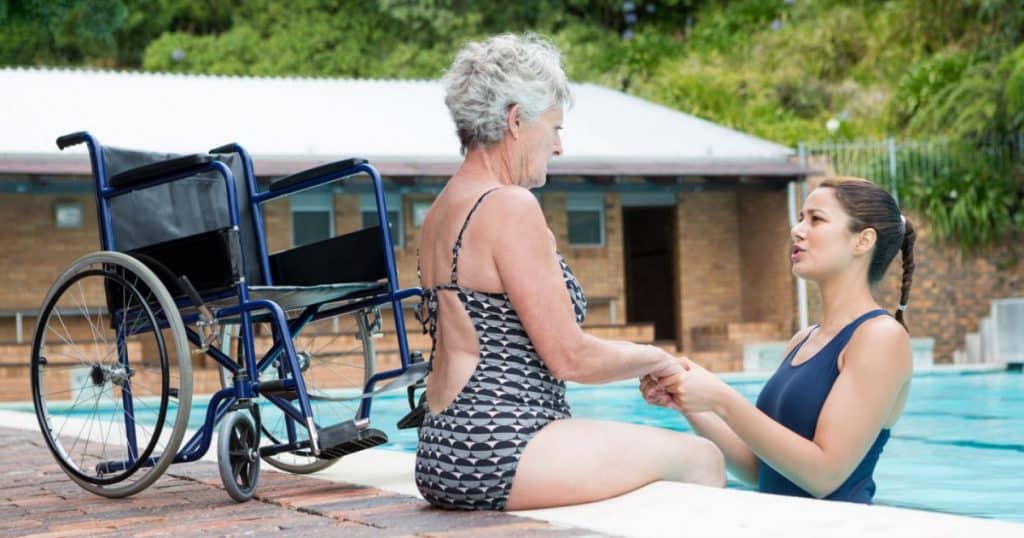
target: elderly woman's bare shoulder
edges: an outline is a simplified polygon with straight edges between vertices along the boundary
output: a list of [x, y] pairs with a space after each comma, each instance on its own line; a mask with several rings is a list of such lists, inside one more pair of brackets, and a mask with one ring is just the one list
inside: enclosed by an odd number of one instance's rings
[[538, 200], [534, 194], [526, 188], [514, 185], [507, 185], [497, 189], [490, 195], [492, 207], [496, 208], [494, 212], [506, 217], [523, 218], [539, 218], [543, 221], [543, 213]]

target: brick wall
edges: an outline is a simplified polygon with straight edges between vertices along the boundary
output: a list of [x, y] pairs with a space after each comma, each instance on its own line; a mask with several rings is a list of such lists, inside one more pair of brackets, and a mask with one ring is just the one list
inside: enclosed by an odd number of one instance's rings
[[[739, 321], [778, 323], [783, 337], [792, 332], [796, 307], [786, 250], [788, 243], [785, 190], [766, 192], [708, 192], [679, 194], [677, 206], [680, 328], [683, 348], [692, 347], [691, 329]], [[968, 257], [959, 256], [957, 249], [932, 244], [924, 225], [919, 225], [918, 266], [908, 319], [913, 335], [936, 337], [936, 360], [951, 361], [952, 351], [963, 345], [964, 333], [977, 330], [980, 319], [989, 313], [989, 302], [995, 298], [1024, 296], [1024, 262], [1024, 243], [1020, 239], [1002, 248]], [[72, 260], [99, 248], [93, 195], [0, 194], [0, 269], [4, 279], [0, 300], [0, 310], [36, 310], [56, 277]], [[588, 323], [600, 325], [609, 323], [608, 298], [615, 298], [616, 322], [625, 323], [624, 270], [620, 197], [614, 193], [605, 195], [606, 245], [596, 248], [572, 248], [568, 243], [564, 193], [544, 193], [541, 200], [548, 223], [558, 240], [558, 247], [594, 301]], [[420, 239], [411, 219], [411, 206], [418, 195], [403, 195], [405, 244], [396, 254], [401, 285], [416, 286], [416, 247]], [[291, 246], [291, 209], [287, 199], [265, 205], [268, 246], [272, 252]], [[340, 234], [358, 228], [361, 222], [357, 195], [335, 196], [336, 229]], [[83, 207], [83, 227], [75, 230], [57, 230], [54, 224], [54, 206], [57, 201], [78, 201]], [[897, 302], [899, 258], [889, 276], [876, 288], [883, 305], [892, 310]], [[0, 343], [15, 339], [13, 318], [1, 318]], [[809, 286], [812, 322], [819, 317], [815, 287]], [[29, 340], [35, 320], [26, 318], [23, 333]]]
[[[45, 293], [63, 270], [74, 260], [100, 248], [94, 197], [90, 194], [78, 195], [0, 194], [0, 274], [4, 280], [0, 298], [0, 310], [26, 309], [35, 310], [41, 306]], [[83, 220], [82, 228], [70, 230], [57, 229], [55, 225], [55, 204], [59, 201], [71, 201], [81, 203]], [[0, 319], [0, 326], [13, 326], [13, 320]], [[1, 340], [8, 333], [0, 333]]]
[[[320, 388], [352, 387], [361, 384], [361, 361], [360, 350], [351, 334], [351, 320], [342, 320], [340, 330], [349, 332], [341, 335], [325, 334], [314, 336], [315, 331], [329, 328], [330, 321], [317, 322], [325, 325], [301, 336], [295, 342], [297, 351], [308, 351], [335, 365], [317, 373], [308, 380]], [[28, 362], [31, 351], [31, 344], [0, 344], [0, 402], [13, 401], [27, 401], [31, 399]], [[654, 336], [653, 326], [649, 324], [607, 326], [597, 325], [585, 328], [587, 333], [603, 338], [651, 343]], [[220, 388], [219, 375], [214, 361], [205, 357], [193, 359], [193, 393], [198, 394], [209, 394]], [[397, 368], [399, 363], [396, 335], [387, 329], [381, 337], [373, 341], [377, 349], [377, 371]], [[47, 378], [58, 391], [67, 384], [77, 364], [69, 368], [51, 368]], [[429, 337], [414, 330], [407, 335], [410, 350], [422, 352], [425, 357], [429, 354], [430, 344]], [[266, 335], [257, 335], [254, 344], [258, 356], [268, 349], [273, 341]], [[134, 342], [128, 353], [133, 357], [143, 356], [154, 357], [152, 353], [139, 352], [140, 344]], [[51, 345], [49, 351], [60, 358], [60, 350], [55, 351]], [[721, 365], [715, 362], [714, 367], [721, 369]], [[701, 356], [718, 356], [712, 353]]]
[[[558, 242], [558, 249], [579, 279], [592, 303], [588, 313], [587, 324], [606, 324], [610, 322], [609, 308], [614, 298], [617, 323], [625, 322], [625, 307], [622, 248], [621, 204], [617, 194], [606, 194], [606, 244], [602, 247], [573, 247], [569, 246], [564, 193], [545, 193], [541, 200], [546, 219]], [[419, 200], [432, 200], [430, 194], [412, 193], [402, 195], [404, 236], [404, 245], [394, 251], [400, 286], [405, 287], [419, 286], [416, 270], [416, 253], [420, 242], [419, 229], [415, 227], [412, 216], [412, 205]], [[266, 205], [265, 216], [269, 250], [273, 252], [290, 247], [292, 242], [290, 207], [286, 201], [276, 201]], [[358, 194], [344, 194], [334, 196], [335, 232], [341, 234], [358, 230], [362, 226]]]
[[[988, 251], [962, 257], [955, 247], [936, 245], [928, 231], [918, 224], [922, 218], [910, 212], [907, 217], [917, 225], [918, 235], [914, 256], [916, 265], [906, 320], [911, 336], [929, 336], [935, 338], [934, 355], [936, 362], [952, 362], [953, 351], [964, 347], [965, 333], [978, 331], [981, 319], [991, 314], [991, 300], [1012, 297], [1024, 298], [1024, 242], [1019, 239]], [[901, 256], [897, 255], [884, 278], [874, 288], [874, 295], [884, 308], [894, 312], [898, 304], [902, 272]]]
[[[911, 337], [931, 337], [935, 339], [933, 358], [938, 363], [951, 363], [954, 351], [964, 347], [966, 333], [979, 331], [981, 319], [991, 314], [991, 300], [1010, 297], [1024, 298], [1024, 236], [1010, 238], [1000, 246], [969, 255], [962, 254], [957, 246], [936, 243], [928, 229], [927, 220], [909, 209], [904, 211], [914, 224], [917, 235], [915, 254], [916, 268], [906, 320]], [[903, 261], [898, 253], [883, 279], [873, 287], [872, 291], [879, 305], [893, 313], [898, 305]], [[808, 283], [809, 321], [813, 324], [820, 320], [820, 297], [815, 283]], [[815, 162], [814, 167], [834, 172], [827, 161]], [[816, 186], [825, 176], [808, 179], [809, 188]]]
[[264, 227], [266, 235], [267, 252], [272, 253], [292, 247], [293, 232], [292, 227], [291, 206], [288, 198], [279, 198], [263, 205], [264, 221]]
[[556, 238], [558, 250], [579, 280], [587, 296], [592, 299], [587, 318], [587, 323], [610, 323], [607, 299], [614, 299], [616, 323], [626, 323], [626, 307], [623, 250], [621, 200], [617, 193], [605, 194], [605, 244], [600, 247], [574, 247], [569, 244], [565, 193], [544, 193], [541, 199], [543, 210], [549, 226]]
[[790, 245], [786, 189], [771, 191], [738, 192], [739, 237], [740, 241], [742, 296], [742, 320], [746, 322], [774, 322], [786, 338], [795, 330], [795, 288], [790, 266], [789, 255]]
[[721, 324], [739, 320], [743, 316], [741, 277], [737, 192], [694, 192], [679, 194], [677, 207], [679, 244], [677, 252], [680, 284], [679, 319], [682, 350], [689, 351], [693, 346], [691, 330], [696, 327]]
[[[918, 228], [918, 238], [915, 249], [916, 266], [909, 304], [905, 318], [911, 337], [931, 337], [935, 339], [933, 357], [936, 363], [952, 363], [954, 350], [965, 348], [964, 340], [967, 333], [979, 331], [981, 319], [990, 315], [992, 300], [1003, 298], [1024, 298], [1024, 262], [1019, 261], [1024, 253], [1024, 242], [1018, 240], [977, 256], [960, 257], [956, 247], [934, 244], [927, 229]], [[872, 293], [882, 307], [894, 313], [899, 301], [902, 266], [901, 256], [897, 254], [883, 279], [872, 288]], [[809, 320], [812, 325], [821, 319], [820, 298], [817, 287], [812, 281], [808, 286]], [[909, 216], [916, 223], [921, 222], [919, 217]]]

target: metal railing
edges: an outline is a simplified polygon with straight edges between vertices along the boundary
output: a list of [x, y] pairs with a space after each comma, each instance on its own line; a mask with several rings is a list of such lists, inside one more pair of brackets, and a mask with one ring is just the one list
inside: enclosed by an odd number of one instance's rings
[[928, 181], [965, 165], [969, 159], [982, 159], [995, 169], [1008, 169], [1024, 164], [1024, 131], [1014, 136], [985, 139], [973, 144], [943, 139], [922, 140], [887, 138], [880, 140], [868, 140], [833, 142], [800, 143], [797, 150], [803, 164], [825, 156], [828, 165], [836, 175], [864, 177], [884, 186], [898, 199], [910, 180]]

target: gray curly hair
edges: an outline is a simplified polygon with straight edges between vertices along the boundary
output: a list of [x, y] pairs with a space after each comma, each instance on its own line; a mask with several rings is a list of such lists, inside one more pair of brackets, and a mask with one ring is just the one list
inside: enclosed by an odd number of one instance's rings
[[442, 78], [446, 104], [455, 123], [463, 154], [470, 148], [493, 145], [503, 138], [506, 130], [505, 119], [508, 108], [517, 104], [521, 107], [523, 119], [528, 122], [533, 121], [542, 113], [556, 106], [572, 106], [572, 96], [568, 79], [561, 65], [561, 54], [551, 42], [533, 33], [521, 35], [505, 34], [495, 36], [481, 42], [468, 43], [457, 54], [451, 66]]

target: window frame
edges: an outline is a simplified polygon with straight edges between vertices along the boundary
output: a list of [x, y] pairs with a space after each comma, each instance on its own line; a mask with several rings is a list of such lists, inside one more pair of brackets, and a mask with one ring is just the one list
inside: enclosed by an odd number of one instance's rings
[[334, 203], [334, 193], [328, 186], [297, 193], [288, 197], [291, 206], [290, 213], [292, 228], [292, 247], [302, 246], [297, 243], [297, 231], [295, 213], [328, 213], [328, 236], [319, 240], [328, 239], [335, 236], [336, 230]]
[[[605, 246], [607, 242], [605, 197], [604, 193], [567, 193], [566, 198], [566, 228], [567, 238], [570, 246], [574, 248], [600, 248]], [[570, 224], [570, 213], [575, 212], [593, 212], [598, 211], [599, 243], [576, 243], [572, 240]]]
[[[396, 249], [404, 248], [405, 244], [404, 215], [403, 197], [401, 193], [385, 192], [385, 203], [387, 207], [388, 213], [395, 213], [397, 217], [395, 222], [390, 224], [397, 230], [393, 236], [392, 247]], [[359, 193], [360, 221], [361, 226], [365, 229], [366, 225], [364, 217], [365, 213], [373, 213], [376, 217], [377, 213], [376, 197], [374, 193]], [[379, 224], [375, 221], [374, 225]]]

